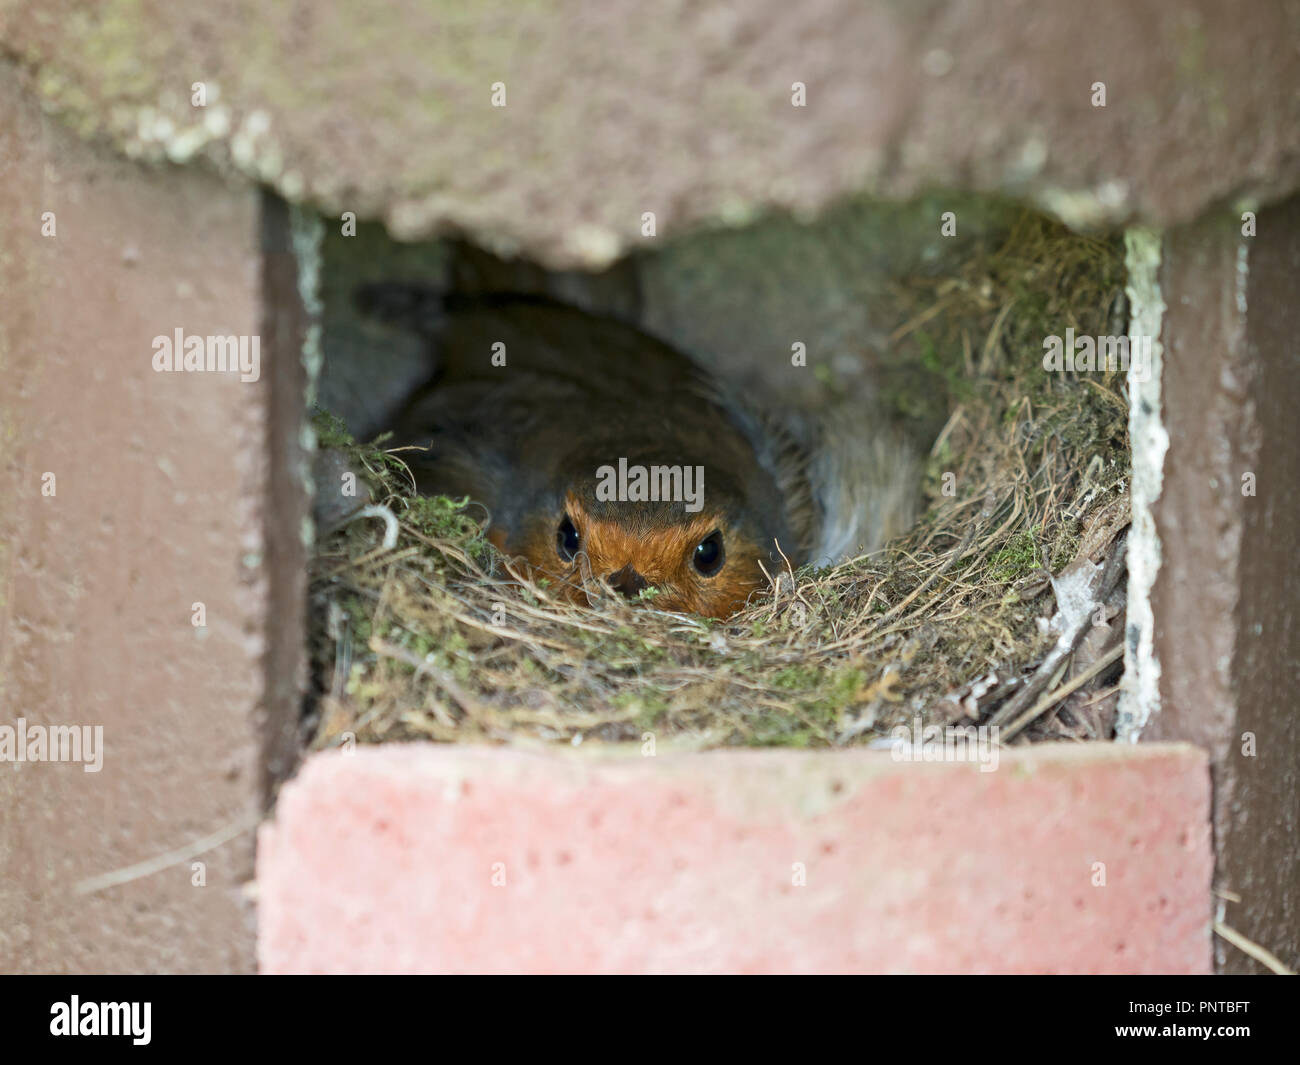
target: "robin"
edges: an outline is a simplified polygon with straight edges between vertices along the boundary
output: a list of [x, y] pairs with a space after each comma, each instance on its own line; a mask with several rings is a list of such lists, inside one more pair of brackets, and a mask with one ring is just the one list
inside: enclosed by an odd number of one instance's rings
[[815, 490], [812, 475], [822, 468], [790, 432], [725, 390], [685, 355], [635, 328], [534, 294], [443, 295], [415, 286], [383, 283], [358, 292], [361, 310], [430, 335], [436, 349], [435, 375], [395, 420], [393, 446], [403, 446], [420, 492], [470, 498], [487, 508], [489, 539], [506, 555], [522, 558], [536, 575], [553, 579], [574, 602], [588, 601], [598, 578], [628, 597], [653, 596], [656, 607], [720, 618], [736, 613], [780, 569], [815, 558], [819, 531], [854, 547], [861, 522], [828, 517], [825, 494]]

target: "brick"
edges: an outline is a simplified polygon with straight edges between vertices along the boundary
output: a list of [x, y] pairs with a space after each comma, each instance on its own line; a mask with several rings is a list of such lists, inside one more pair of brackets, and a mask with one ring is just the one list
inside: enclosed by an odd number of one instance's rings
[[[300, 509], [267, 501], [275, 481], [273, 381], [299, 364], [297, 347], [281, 358], [262, 317], [259, 195], [198, 172], [148, 171], [89, 145], [41, 113], [10, 67], [0, 67], [0, 293], [0, 712], [0, 724], [102, 727], [103, 769], [87, 774], [78, 763], [0, 763], [0, 972], [239, 972], [253, 968], [253, 917], [242, 890], [252, 873], [252, 824], [267, 791], [266, 768], [286, 710], [296, 714], [297, 700], [268, 698], [266, 656], [278, 647], [301, 658], [301, 624], [287, 608], [267, 620], [272, 588], [303, 580], [302, 551], [280, 550], [270, 570], [286, 515], [297, 542]], [[180, 327], [188, 334], [262, 335], [262, 379], [250, 384], [229, 375], [154, 373], [152, 338]], [[188, 859], [89, 894], [77, 894], [79, 883], [165, 855], [242, 824], [246, 830], [196, 858], [206, 866], [200, 887]], [[191, 625], [193, 603], [205, 604], [206, 627]], [[45, 472], [55, 474], [55, 496], [41, 494]], [[54, 235], [42, 236], [43, 213], [55, 216]], [[281, 668], [276, 683], [292, 685], [293, 673]], [[291, 418], [303, 416], [299, 389]]]
[[[1045, 746], [1004, 754], [997, 772], [982, 773], [969, 764], [896, 764], [886, 752], [738, 751], [640, 756], [419, 745], [392, 745], [315, 755], [282, 791], [275, 819], [262, 827], [259, 844], [260, 966], [263, 972], [798, 972], [1205, 973], [1210, 967], [1209, 783], [1205, 754], [1187, 746]], [[1092, 886], [1097, 862], [1105, 864], [1106, 886]], [[804, 863], [806, 885], [794, 886], [795, 863]]]
[[[1105, 0], [1084, 4], [933, 0], [924, 4], [853, 0], [757, 0], [728, 7], [682, 4], [647, 20], [637, 0], [555, 0], [535, 7], [502, 0], [404, 0], [382, 5], [336, 5], [309, 19], [296, 7], [243, 0], [85, 9], [84, 0], [47, 0], [40, 4], [5, 4], [4, 43], [33, 72], [33, 88], [71, 123], [145, 158], [187, 159], [198, 153], [327, 209], [383, 219], [404, 240], [454, 228], [553, 265], [599, 266], [621, 251], [641, 248], [641, 212], [656, 211], [660, 237], [786, 207], [804, 214], [862, 192], [903, 199], [927, 188], [955, 187], [1033, 199], [1072, 222], [1184, 221], [1242, 194], [1273, 198], [1295, 189], [1300, 113], [1294, 75], [1295, 11], [1282, 4], [1253, 4], [1248, 20], [1224, 0], [1185, 0], [1177, 5]], [[187, 89], [201, 78], [219, 98], [195, 109]], [[360, 39], [381, 63], [347, 62]], [[807, 85], [806, 107], [791, 106], [794, 82]], [[496, 82], [507, 89], [506, 107], [491, 106]], [[1105, 107], [1092, 105], [1097, 82], [1106, 84]]]
[[[1295, 710], [1295, 693], [1300, 684], [1300, 628], [1293, 619], [1300, 596], [1300, 571], [1295, 564], [1294, 530], [1300, 521], [1300, 436], [1294, 428], [1300, 402], [1300, 309], [1295, 298], [1295, 277], [1300, 268], [1300, 196], [1283, 204], [1259, 212], [1257, 236], [1243, 237], [1239, 215], [1211, 216], [1167, 234], [1160, 273], [1167, 307], [1163, 322], [1162, 413], [1170, 444], [1153, 516], [1163, 555], [1151, 598], [1155, 618], [1154, 653], [1160, 665], [1160, 708], [1141, 735], [1145, 739], [1192, 742], [1210, 751], [1215, 787], [1216, 888], [1237, 900], [1224, 905], [1224, 923], [1268, 949], [1290, 968], [1300, 966], [1300, 850], [1296, 845], [1296, 812], [1300, 807], [1300, 719]], [[1216, 947], [1220, 970], [1263, 973], [1263, 965], [1221, 941]]]

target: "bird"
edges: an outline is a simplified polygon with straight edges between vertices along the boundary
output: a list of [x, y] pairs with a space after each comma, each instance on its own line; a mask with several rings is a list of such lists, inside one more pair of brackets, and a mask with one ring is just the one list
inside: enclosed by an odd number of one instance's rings
[[539, 293], [446, 293], [420, 283], [377, 282], [359, 288], [354, 299], [362, 313], [425, 334], [432, 347], [433, 374], [392, 421], [390, 444], [405, 458], [421, 494], [468, 498], [485, 508], [488, 540], [575, 603], [594, 603], [603, 583], [629, 599], [650, 599], [657, 608], [720, 619], [733, 616], [779, 573], [819, 559], [859, 546], [864, 520], [841, 513], [853, 493], [820, 491], [817, 477], [843, 476], [842, 463], [819, 460], [797, 430], [712, 376], [686, 355], [632, 323], [594, 314]]

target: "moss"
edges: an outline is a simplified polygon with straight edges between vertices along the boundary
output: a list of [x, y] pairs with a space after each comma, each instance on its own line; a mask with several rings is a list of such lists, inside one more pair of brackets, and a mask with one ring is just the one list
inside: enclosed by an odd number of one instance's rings
[[990, 578], [1001, 583], [1011, 583], [1027, 575], [1040, 567], [1042, 562], [1037, 538], [1041, 530], [1037, 526], [1014, 534], [1008, 538], [1006, 545], [993, 555], [989, 571]]
[[312, 424], [319, 446], [323, 448], [349, 449], [356, 447], [356, 442], [346, 429], [342, 419], [327, 411], [318, 409], [312, 414]]
[[444, 496], [418, 496], [408, 499], [405, 517], [412, 527], [431, 538], [446, 539], [474, 549], [486, 545], [479, 522], [468, 512], [471, 502], [468, 497], [454, 499]]
[[1068, 563], [1075, 558], [1081, 545], [1081, 539], [1079, 533], [1079, 523], [1075, 521], [1066, 521], [1059, 526], [1053, 543], [1049, 551], [1048, 567], [1052, 573], [1056, 573]]
[[639, 729], [654, 729], [670, 711], [668, 698], [661, 692], [646, 687], [638, 690], [620, 693], [612, 699], [612, 704], [617, 710], [634, 715], [632, 720]]
[[772, 678], [773, 687], [786, 690], [800, 690], [809, 688], [815, 685], [819, 678], [819, 673], [815, 670], [808, 667], [791, 667], [778, 671]]

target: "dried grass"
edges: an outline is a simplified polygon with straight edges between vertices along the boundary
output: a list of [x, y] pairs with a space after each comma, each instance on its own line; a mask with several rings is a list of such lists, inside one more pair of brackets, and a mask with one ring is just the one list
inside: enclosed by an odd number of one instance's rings
[[443, 499], [411, 499], [399, 455], [350, 447], [371, 473], [372, 493], [401, 519], [398, 543], [383, 548], [384, 522], [363, 518], [321, 543], [312, 580], [312, 655], [316, 679], [315, 746], [424, 737], [444, 741], [641, 741], [645, 732], [680, 744], [825, 746], [868, 743], [918, 715], [927, 723], [997, 721], [1025, 738], [1108, 735], [1122, 613], [1062, 654], [1040, 621], [1056, 611], [1051, 580], [1077, 558], [1114, 561], [1127, 514], [1127, 405], [1123, 374], [1059, 375], [1042, 370], [1044, 335], [1125, 333], [1122, 258], [1116, 243], [1074, 235], [1028, 213], [999, 247], [973, 257], [956, 276], [900, 280], [893, 295], [901, 317], [885, 359], [886, 394], [908, 425], [939, 426], [927, 470], [925, 513], [915, 528], [881, 552], [826, 570], [776, 573], [769, 593], [726, 622], [668, 613], [609, 594], [590, 609], [577, 608], [522, 577], [486, 543], [469, 507]]

